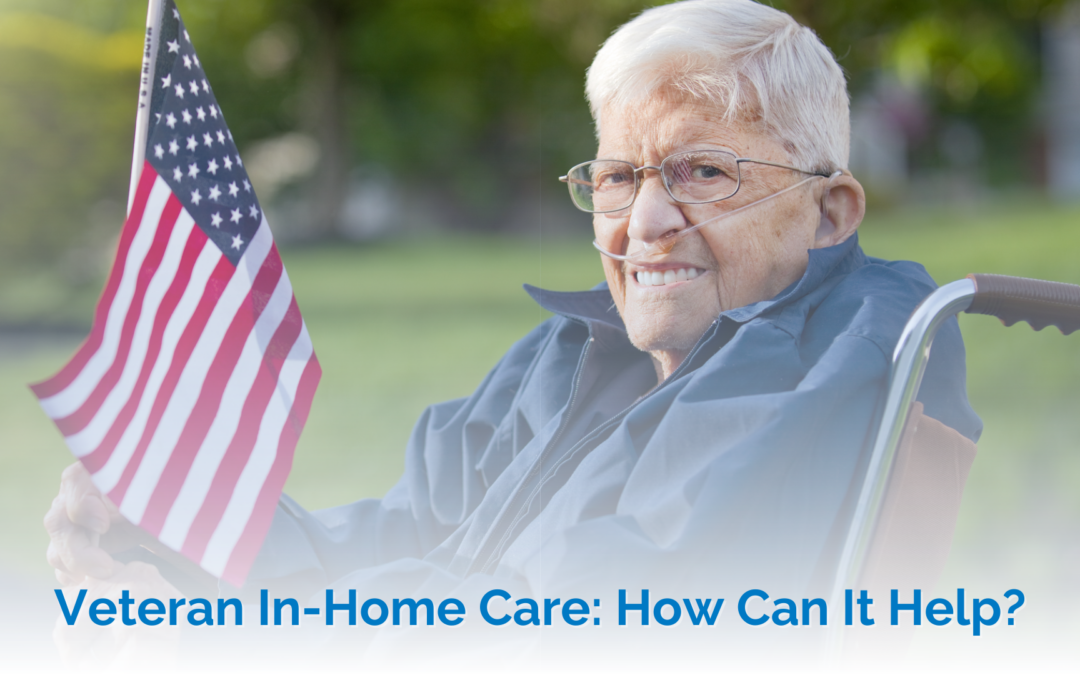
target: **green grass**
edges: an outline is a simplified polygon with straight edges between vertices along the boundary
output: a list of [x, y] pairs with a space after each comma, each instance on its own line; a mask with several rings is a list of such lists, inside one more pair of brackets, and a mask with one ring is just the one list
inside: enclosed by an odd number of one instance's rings
[[[545, 317], [520, 288], [524, 282], [560, 289], [587, 288], [602, 279], [597, 256], [586, 241], [464, 238], [440, 238], [417, 241], [394, 241], [372, 246], [345, 246], [287, 249], [282, 253], [325, 373], [286, 489], [308, 508], [317, 508], [384, 493], [403, 470], [403, 450], [415, 419], [429, 403], [469, 394], [508, 347]], [[1007, 330], [989, 317], [961, 317], [968, 352], [970, 398], [987, 425], [963, 505], [953, 559], [944, 584], [955, 584], [1000, 583], [1027, 584], [1024, 589], [1065, 584], [1075, 594], [1080, 506], [1080, 415], [1080, 340], [1050, 329], [1034, 334], [1024, 323]], [[870, 256], [920, 260], [940, 284], [979, 270], [1080, 283], [1080, 209], [1057, 208], [1035, 203], [1015, 203], [962, 210], [926, 210], [868, 217], [860, 240]], [[5, 544], [0, 550], [0, 567], [44, 578], [48, 573], [42, 554], [46, 541], [39, 522], [55, 491], [60, 469], [72, 460], [24, 384], [51, 375], [70, 355], [74, 344], [40, 345], [17, 356], [0, 354], [0, 510]], [[36, 309], [54, 316], [89, 316], [89, 307], [75, 306], [46, 287]], [[35, 302], [10, 300], [20, 293], [0, 288], [0, 320], [6, 307], [17, 307], [20, 318], [33, 314]]]

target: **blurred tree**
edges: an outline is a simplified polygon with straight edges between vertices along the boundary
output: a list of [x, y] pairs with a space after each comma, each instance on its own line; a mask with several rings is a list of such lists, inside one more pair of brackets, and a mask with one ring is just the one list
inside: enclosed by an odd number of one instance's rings
[[826, 3], [809, 0], [779, 0], [774, 4], [815, 29], [837, 56], [848, 75], [853, 94], [873, 86], [873, 79], [885, 74], [924, 96], [933, 120], [913, 142], [912, 159], [916, 169], [942, 164], [940, 137], [960, 118], [977, 130], [981, 138], [994, 141], [986, 144], [981, 176], [994, 182], [1033, 181], [1038, 170], [1028, 158], [1038, 122], [1035, 112], [1041, 82], [1040, 37], [1043, 24], [1052, 18], [1068, 0], [832, 0]]
[[[134, 94], [131, 85], [141, 63], [141, 30], [110, 30], [118, 24], [114, 11], [96, 0], [78, 8], [78, 22], [32, 11], [0, 12], [0, 270], [10, 270], [22, 263], [53, 257], [57, 251], [90, 243], [79, 234], [96, 222], [122, 217], [123, 209], [118, 205], [126, 186], [134, 115]], [[76, 279], [95, 276], [97, 270], [82, 264], [66, 264], [65, 271]], [[116, 228], [105, 227], [96, 232], [108, 241]], [[95, 30], [95, 24], [110, 32]]]

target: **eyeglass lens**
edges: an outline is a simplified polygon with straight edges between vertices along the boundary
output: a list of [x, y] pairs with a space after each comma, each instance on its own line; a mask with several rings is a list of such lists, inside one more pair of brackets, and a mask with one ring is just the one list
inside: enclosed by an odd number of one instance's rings
[[[735, 194], [739, 186], [739, 165], [734, 155], [723, 151], [706, 151], [677, 153], [666, 158], [661, 165], [664, 184], [672, 198], [681, 203], [705, 203], [725, 199]], [[629, 207], [634, 201], [639, 185], [641, 171], [628, 162], [613, 160], [598, 160], [581, 164], [571, 169], [568, 179], [571, 195], [576, 205], [583, 210], [593, 212], [611, 212]]]

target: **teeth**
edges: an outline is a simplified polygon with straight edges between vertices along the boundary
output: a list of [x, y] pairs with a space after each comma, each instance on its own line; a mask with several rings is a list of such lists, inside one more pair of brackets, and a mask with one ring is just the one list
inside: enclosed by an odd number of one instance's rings
[[700, 274], [697, 268], [681, 268], [676, 270], [667, 270], [662, 272], [656, 271], [651, 272], [647, 271], [636, 272], [636, 278], [639, 284], [643, 286], [660, 286], [695, 279]]

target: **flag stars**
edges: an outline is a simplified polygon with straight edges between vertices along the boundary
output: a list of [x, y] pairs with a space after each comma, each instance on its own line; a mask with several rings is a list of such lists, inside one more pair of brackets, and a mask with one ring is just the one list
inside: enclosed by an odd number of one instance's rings
[[184, 56], [183, 54], [183, 61], [186, 68], [190, 70], [192, 67], [192, 61], [190, 56], [185, 54]]
[[156, 158], [160, 160], [164, 157], [164, 147], [160, 144], [156, 144], [154, 147], [154, 154]]
[[191, 199], [193, 203], [197, 206], [200, 204], [203, 198], [202, 197], [200, 190], [196, 189], [191, 194]]
[[189, 177], [193, 178], [197, 177], [200, 171], [197, 164], [193, 163], [189, 165], [188, 173]]
[[185, 40], [189, 43], [191, 42], [190, 37], [188, 31], [184, 30], [184, 36]]
[[204, 133], [203, 141], [204, 139], [204, 145], [209, 148], [213, 145], [213, 140], [212, 136], [208, 133]]
[[183, 177], [183, 172], [179, 167], [175, 167], [173, 171], [173, 177], [176, 182], [180, 182]]
[[209, 108], [209, 111], [212, 118], [216, 119], [218, 116], [218, 111], [212, 104]]
[[181, 84], [174, 85], [174, 90], [178, 98], [183, 99], [185, 94], [184, 86]]
[[233, 166], [231, 158], [227, 154], [223, 160], [225, 169], [231, 171]]
[[171, 73], [162, 78], [162, 89], [168, 89], [171, 85]]
[[240, 209], [232, 209], [230, 216], [230, 221], [234, 223], [239, 223], [241, 218], [241, 213]]
[[187, 140], [187, 150], [192, 151], [196, 150], [198, 146], [198, 143], [194, 136], [190, 136]]
[[223, 221], [219, 213], [216, 212], [211, 215], [211, 225], [216, 228], [220, 228], [220, 226]]
[[252, 188], [250, 183], [247, 179], [243, 179], [243, 183], [245, 191], [250, 193]]
[[249, 212], [250, 216], [254, 219], [258, 219], [259, 215], [259, 209], [254, 205], [249, 206]]
[[220, 144], [224, 144], [226, 138], [224, 134], [221, 130], [217, 130], [217, 139], [219, 143]]
[[171, 155], [177, 156], [179, 149], [179, 143], [174, 139], [169, 142], [169, 151]]
[[[210, 93], [210, 88], [207, 80], [203, 79], [201, 83], [204, 93]], [[199, 64], [197, 57], [195, 57], [196, 65], [200, 65]]]
[[200, 90], [197, 81], [190, 81], [189, 85], [192, 95], [198, 96]]
[[172, 129], [176, 127], [177, 120], [174, 114], [170, 112], [166, 115], [165, 120], [167, 125]]
[[186, 124], [191, 124], [193, 118], [187, 109], [181, 111], [182, 120]]
[[[215, 159], [211, 159], [208, 163], [207, 168], [207, 172], [212, 175], [216, 175], [219, 167]], [[217, 199], [213, 195], [213, 190], [216, 190], [218, 188], [214, 187], [211, 193], [211, 199]]]
[[174, 18], [178, 20], [180, 19], [180, 15], [178, 9], [173, 8], [173, 12]]
[[231, 245], [232, 248], [239, 250], [243, 242], [240, 236], [241, 235], [237, 235], [232, 238]]
[[[235, 197], [238, 195], [239, 189], [235, 182], [230, 182], [228, 189], [229, 193], [231, 197]], [[235, 212], [239, 214], [239, 211]]]
[[196, 111], [196, 115], [200, 121], [205, 121], [206, 117], [206, 113], [203, 107], [200, 106]]
[[199, 60], [196, 54], [193, 53], [192, 56], [194, 62], [197, 67], [201, 67], [200, 61]]
[[209, 198], [213, 201], [217, 201], [221, 195], [221, 191], [217, 185], [212, 185], [209, 192]]

